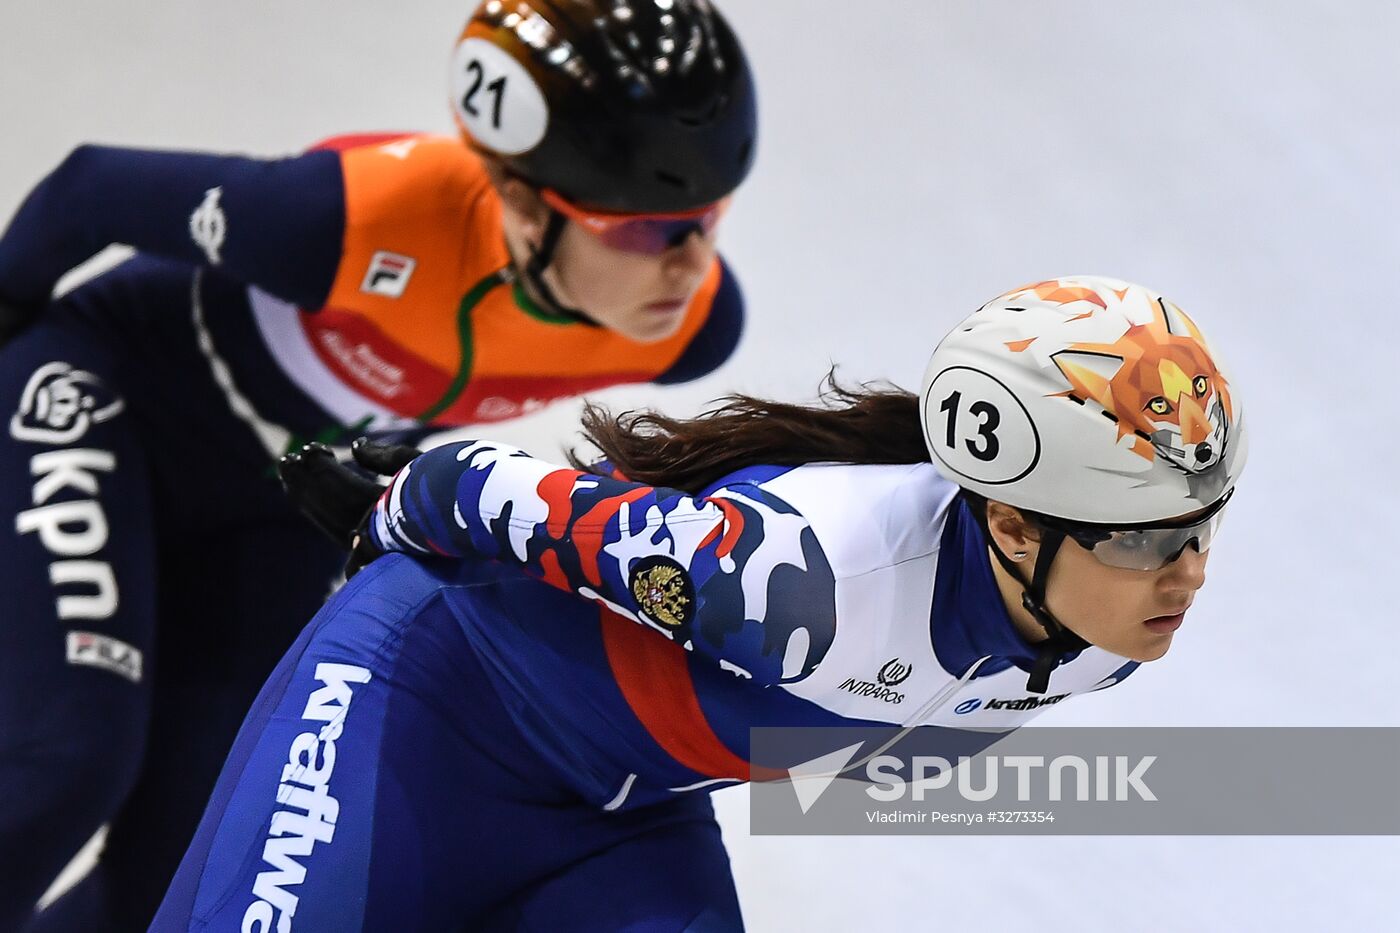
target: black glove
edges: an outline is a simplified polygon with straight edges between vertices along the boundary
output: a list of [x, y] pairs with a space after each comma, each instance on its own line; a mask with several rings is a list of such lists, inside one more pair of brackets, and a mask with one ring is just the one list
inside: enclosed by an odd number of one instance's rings
[[0, 346], [3, 346], [37, 319], [42, 311], [42, 305], [26, 305], [0, 300]]
[[385, 487], [368, 476], [373, 475], [392, 476], [423, 452], [409, 445], [377, 443], [361, 437], [351, 445], [352, 457], [362, 470], [339, 462], [330, 448], [323, 444], [313, 443], [283, 457], [277, 468], [286, 490], [299, 509], [323, 532], [338, 544], [352, 551], [346, 570], [347, 579], [380, 554], [367, 533], [367, 519]]

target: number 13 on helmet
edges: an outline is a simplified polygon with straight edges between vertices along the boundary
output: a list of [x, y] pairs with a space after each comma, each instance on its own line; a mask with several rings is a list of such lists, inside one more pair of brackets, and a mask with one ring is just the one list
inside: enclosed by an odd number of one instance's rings
[[1024, 509], [1081, 522], [1117, 524], [1164, 522], [1223, 500], [1234, 486], [1248, 456], [1242, 405], [1209, 343], [1194, 322], [1172, 302], [1141, 286], [1096, 276], [1075, 276], [1035, 283], [1000, 296], [963, 321], [936, 349], [925, 375], [922, 407], [925, 437], [937, 467], [952, 481], [983, 496]]

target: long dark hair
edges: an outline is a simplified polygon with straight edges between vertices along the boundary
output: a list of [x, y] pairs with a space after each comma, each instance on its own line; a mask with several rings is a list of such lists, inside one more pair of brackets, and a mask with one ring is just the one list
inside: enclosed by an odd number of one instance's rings
[[[629, 411], [616, 415], [600, 405], [587, 403], [581, 420], [585, 437], [613, 466], [630, 480], [697, 493], [730, 473], [755, 464], [793, 466], [816, 462], [863, 464], [897, 464], [927, 462], [930, 458], [922, 435], [917, 396], [890, 384], [865, 383], [851, 388], [839, 384], [833, 369], [824, 379], [815, 404], [793, 404], [733, 394], [718, 400], [719, 406], [692, 419], [675, 419], [651, 410]], [[569, 459], [577, 469], [591, 469], [575, 451]]]

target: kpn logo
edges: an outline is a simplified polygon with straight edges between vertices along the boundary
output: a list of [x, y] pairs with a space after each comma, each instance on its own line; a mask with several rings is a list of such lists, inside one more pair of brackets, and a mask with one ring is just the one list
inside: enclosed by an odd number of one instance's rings
[[1030, 755], [963, 755], [952, 758], [936, 755], [899, 756], [885, 752], [890, 742], [858, 761], [853, 761], [864, 745], [862, 740], [789, 768], [790, 781], [803, 815], [809, 813], [838, 777], [847, 777], [863, 784], [864, 795], [875, 802], [923, 801], [933, 793], [946, 802], [984, 803], [992, 800], [1024, 802], [1154, 801], [1158, 799], [1146, 781], [1146, 773], [1158, 757], [1150, 755], [1134, 759], [1128, 756]]

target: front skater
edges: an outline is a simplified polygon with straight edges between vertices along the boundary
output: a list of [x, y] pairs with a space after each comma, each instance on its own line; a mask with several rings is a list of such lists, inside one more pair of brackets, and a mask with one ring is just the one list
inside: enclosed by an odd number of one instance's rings
[[[564, 396], [619, 383], [690, 381], [723, 363], [738, 340], [742, 313], [737, 284], [715, 254], [715, 227], [752, 161], [756, 113], [750, 73], [734, 34], [703, 0], [625, 6], [602, 0], [485, 2], [455, 47], [452, 103], [467, 140], [416, 135], [341, 138], [301, 156], [281, 161], [82, 146], [31, 194], [0, 243], [0, 330], [34, 320], [0, 351], [0, 502], [10, 527], [0, 547], [0, 931], [16, 930], [44, 899], [36, 929], [145, 929], [186, 847], [236, 730], [259, 686], [326, 595], [342, 558], [284, 501], [272, 468], [277, 456], [311, 438], [500, 421]], [[137, 246], [139, 256], [46, 308], [55, 280], [112, 241]], [[97, 847], [107, 842], [96, 871], [61, 901], [51, 884], [88, 839]]]
[[[921, 398], [895, 390], [841, 393], [836, 409], [742, 400], [691, 422], [649, 414], [613, 420], [594, 410], [585, 427], [617, 472], [614, 476], [562, 468], [490, 442], [455, 443], [430, 451], [399, 472], [371, 518], [373, 543], [396, 553], [372, 562], [318, 615], [269, 681], [238, 739], [195, 840], [156, 921], [155, 930], [648, 930], [734, 930], [741, 926], [731, 875], [706, 792], [750, 778], [750, 726], [885, 725], [978, 729], [987, 742], [1029, 720], [1041, 704], [1014, 702], [957, 715], [966, 698], [1081, 694], [1116, 682], [1165, 653], [1203, 581], [1208, 550], [1246, 458], [1242, 400], [1195, 325], [1174, 304], [1140, 286], [1087, 277], [1039, 283], [994, 300], [955, 329], [934, 352]], [[846, 685], [875, 679], [892, 658], [902, 666], [901, 703]], [[289, 475], [315, 473], [314, 452], [292, 460]]]

